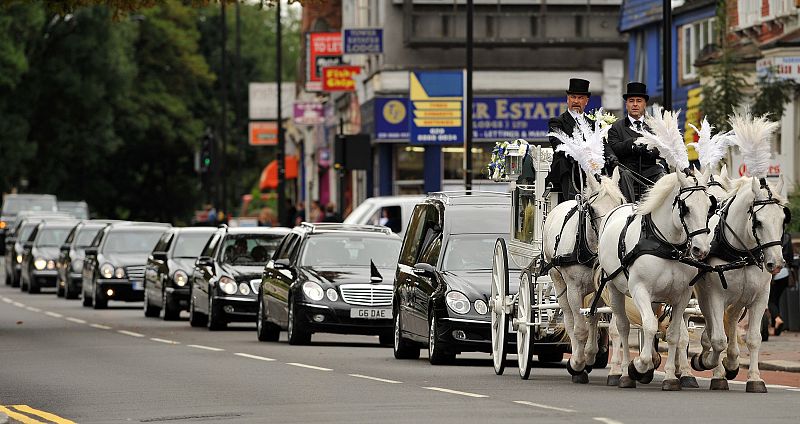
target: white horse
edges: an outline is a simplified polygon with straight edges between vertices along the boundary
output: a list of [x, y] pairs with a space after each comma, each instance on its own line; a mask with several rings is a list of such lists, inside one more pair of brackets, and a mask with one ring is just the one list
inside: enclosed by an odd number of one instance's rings
[[[585, 317], [580, 312], [585, 297], [596, 292], [592, 276], [598, 242], [598, 231], [605, 217], [611, 210], [625, 202], [625, 198], [619, 188], [619, 171], [615, 169], [611, 178], [601, 176], [599, 182], [591, 177], [587, 178], [583, 196], [587, 211], [583, 215], [577, 211], [581, 206], [575, 199], [561, 203], [552, 210], [544, 223], [543, 242], [543, 251], [545, 259], [549, 263], [558, 256], [571, 254], [576, 248], [579, 241], [578, 233], [582, 230], [582, 237], [589, 252], [585, 251], [569, 263], [561, 265], [556, 264], [549, 272], [558, 296], [558, 302], [563, 312], [565, 329], [570, 339], [572, 356], [566, 365], [574, 383], [588, 383], [588, 367], [593, 366], [598, 349], [597, 319], [593, 317]], [[579, 225], [581, 215], [585, 221]], [[578, 246], [577, 252], [583, 251]]]
[[631, 362], [628, 344], [630, 322], [625, 312], [625, 297], [630, 294], [642, 320], [643, 340], [653, 340], [658, 328], [658, 319], [653, 315], [652, 303], [659, 302], [669, 304], [673, 311], [667, 337], [669, 349], [665, 370], [667, 375], [661, 389], [668, 390], [680, 390], [681, 384], [675, 373], [676, 359], [680, 359], [681, 378], [693, 379], [684, 350], [682, 359], [677, 356], [684, 326], [683, 313], [691, 296], [690, 282], [697, 273], [697, 268], [674, 259], [667, 259], [647, 254], [638, 257], [624, 267], [618, 253], [622, 233], [625, 246], [624, 252], [628, 253], [638, 244], [642, 228], [642, 220], [646, 219], [653, 223], [650, 227], [664, 243], [683, 257], [688, 253], [695, 260], [702, 260], [710, 250], [707, 223], [708, 214], [711, 204], [705, 188], [710, 173], [689, 176], [677, 172], [663, 177], [651, 188], [643, 202], [637, 208], [633, 205], [624, 205], [610, 213], [601, 231], [598, 260], [602, 269], [610, 278], [607, 288], [615, 323], [620, 337], [622, 360], [620, 387], [636, 387], [636, 381], [650, 383], [655, 369], [654, 357], [657, 353], [651, 343], [643, 343], [640, 356]]
[[[771, 275], [777, 273], [785, 265], [781, 245], [785, 216], [785, 200], [779, 194], [783, 185], [782, 178], [776, 187], [752, 177], [743, 177], [733, 182], [732, 197], [725, 204], [719, 214], [712, 219], [711, 224], [715, 231], [714, 246], [708, 261], [713, 266], [723, 265], [742, 260], [748, 261], [747, 265], [724, 273], [727, 289], [723, 288], [721, 276], [714, 272], [706, 274], [695, 289], [706, 323], [702, 339], [703, 352], [692, 357], [692, 367], [699, 370], [715, 369], [710, 389], [715, 390], [728, 390], [727, 380], [736, 377], [739, 369], [739, 352], [737, 330], [737, 323], [743, 312], [747, 309], [749, 326], [745, 337], [750, 355], [750, 362], [746, 392], [767, 392], [766, 386], [760, 376], [758, 362], [761, 339], [759, 323], [768, 303]], [[727, 356], [720, 362], [719, 357], [727, 347]]]

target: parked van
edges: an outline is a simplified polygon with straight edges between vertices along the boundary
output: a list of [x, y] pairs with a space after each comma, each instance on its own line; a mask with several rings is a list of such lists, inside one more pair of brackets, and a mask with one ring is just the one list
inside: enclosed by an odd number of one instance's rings
[[411, 195], [409, 196], [385, 196], [369, 198], [359, 205], [344, 221], [345, 224], [385, 225], [402, 237], [405, 233], [407, 224], [415, 205], [425, 199], [425, 195]]

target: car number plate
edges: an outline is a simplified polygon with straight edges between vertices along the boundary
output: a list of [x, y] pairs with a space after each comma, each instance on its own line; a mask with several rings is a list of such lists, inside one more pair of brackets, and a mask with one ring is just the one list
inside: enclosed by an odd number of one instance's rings
[[143, 290], [143, 282], [141, 281], [132, 281], [132, 289], [135, 290]]
[[393, 317], [391, 308], [352, 308], [350, 313], [351, 318], [372, 319], [390, 319]]

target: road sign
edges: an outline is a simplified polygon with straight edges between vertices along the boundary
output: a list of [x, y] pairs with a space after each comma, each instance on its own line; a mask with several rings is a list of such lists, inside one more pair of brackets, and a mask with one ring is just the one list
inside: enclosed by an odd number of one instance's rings
[[302, 125], [320, 125], [325, 123], [325, 112], [323, 103], [304, 101], [299, 101], [294, 103], [293, 117], [295, 124]]
[[[277, 120], [277, 83], [249, 83], [249, 119], [254, 120]], [[282, 116], [288, 119], [295, 97], [295, 83], [282, 83]]]
[[306, 91], [322, 91], [322, 68], [329, 66], [342, 65], [342, 37], [341, 33], [336, 32], [334, 33], [306, 33]]
[[379, 28], [362, 28], [360, 29], [345, 29], [343, 33], [344, 54], [378, 54], [383, 53], [383, 29]]
[[323, 67], [323, 91], [329, 92], [340, 91], [355, 91], [355, 82], [353, 78], [355, 75], [360, 73], [361, 69], [359, 66], [339, 66]]
[[278, 142], [278, 129], [277, 122], [249, 122], [249, 144], [252, 146], [275, 146]]
[[459, 144], [464, 142], [465, 136], [464, 119], [465, 105], [464, 92], [465, 76], [463, 70], [451, 71], [410, 72], [410, 104], [411, 108], [410, 131], [410, 142], [418, 144]]

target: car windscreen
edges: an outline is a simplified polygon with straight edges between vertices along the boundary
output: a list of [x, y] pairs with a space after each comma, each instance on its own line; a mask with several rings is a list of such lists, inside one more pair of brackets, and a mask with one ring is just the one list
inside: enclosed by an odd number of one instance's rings
[[362, 237], [354, 235], [329, 234], [312, 236], [307, 240], [300, 263], [303, 266], [368, 266], [371, 260], [377, 267], [395, 268], [398, 260], [401, 243], [400, 239], [385, 237]]
[[27, 224], [23, 224], [19, 231], [17, 239], [20, 242], [28, 240], [32, 232], [39, 223], [29, 223]]
[[69, 213], [73, 215], [78, 219], [89, 219], [89, 212], [87, 207], [82, 205], [59, 205], [57, 210]]
[[[451, 236], [445, 249], [443, 264], [443, 270], [448, 271], [464, 271], [485, 270], [492, 269], [492, 264], [495, 244], [498, 238], [507, 238], [507, 235], [491, 234], [465, 234]], [[513, 269], [517, 268], [513, 261], [509, 261], [509, 267]]]
[[82, 228], [78, 233], [75, 238], [74, 242], [76, 246], [80, 248], [84, 248], [90, 246], [92, 242], [95, 238], [97, 234], [102, 228]]
[[186, 258], [193, 258], [198, 257], [211, 236], [213, 233], [184, 233], [179, 235], [178, 239], [176, 241], [173, 257]]
[[238, 235], [228, 235], [224, 241], [221, 250], [220, 261], [227, 264], [256, 266], [265, 265], [282, 240], [283, 235], [277, 234], [240, 234]]
[[22, 211], [47, 211], [49, 212], [57, 210], [56, 202], [52, 199], [48, 198], [7, 198], [4, 203], [2, 211], [3, 215], [10, 214], [15, 214]]
[[111, 231], [106, 237], [107, 239], [103, 248], [103, 253], [147, 253], [151, 252], [165, 230], [154, 230], [142, 231]]
[[70, 228], [45, 228], [40, 230], [36, 237], [36, 246], [47, 247], [57, 247], [62, 245], [71, 230]]

